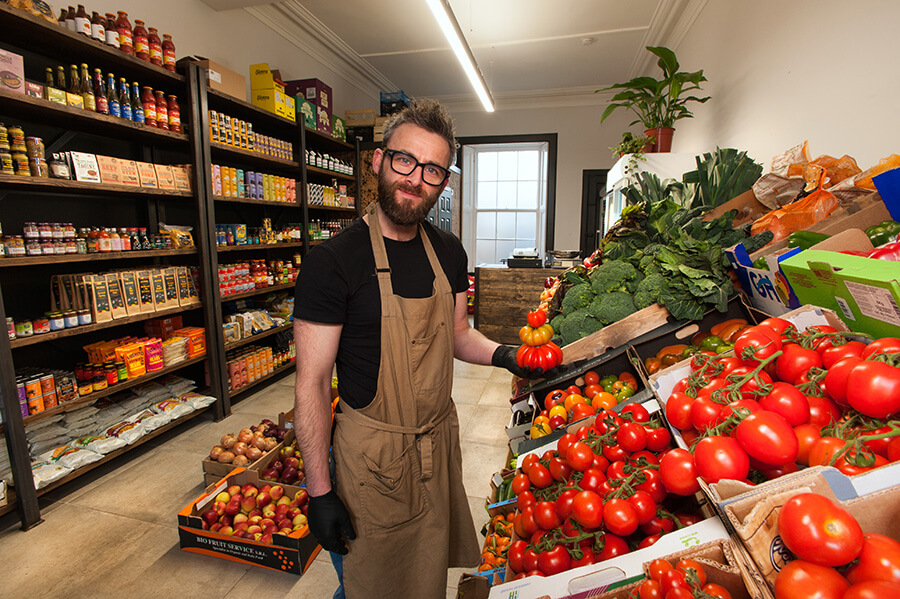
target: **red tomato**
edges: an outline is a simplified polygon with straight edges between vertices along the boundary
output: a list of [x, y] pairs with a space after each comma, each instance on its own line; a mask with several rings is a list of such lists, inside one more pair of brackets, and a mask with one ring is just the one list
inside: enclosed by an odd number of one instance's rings
[[823, 369], [829, 369], [837, 362], [846, 357], [861, 357], [866, 347], [866, 345], [858, 341], [850, 341], [842, 345], [828, 347], [821, 351]]
[[688, 588], [679, 587], [675, 587], [670, 590], [665, 594], [664, 599], [694, 599], [694, 595], [692, 590]]
[[783, 354], [775, 359], [775, 372], [777, 377], [782, 381], [792, 384], [797, 384], [800, 378], [807, 373], [810, 368], [815, 367], [822, 367], [822, 356], [814, 350], [810, 349], [806, 349], [795, 343], [787, 343], [782, 348]]
[[666, 560], [661, 558], [658, 558], [651, 561], [648, 566], [648, 574], [652, 580], [659, 581], [663, 573], [674, 568], [672, 564]]
[[646, 477], [646, 480], [635, 487], [638, 490], [644, 491], [648, 493], [654, 501], [658, 504], [665, 500], [667, 493], [666, 489], [662, 482], [658, 469], [644, 470], [642, 474]]
[[646, 438], [647, 440], [646, 447], [649, 451], [656, 452], [660, 452], [668, 447], [672, 439], [671, 434], [666, 427], [662, 426], [658, 428], [645, 428]]
[[530, 577], [534, 571], [540, 572], [538, 569], [538, 554], [533, 548], [527, 548], [523, 554], [523, 567]]
[[858, 365], [864, 361], [859, 358], [852, 357], [848, 357], [837, 362], [828, 370], [824, 380], [825, 387], [828, 394], [838, 405], [845, 406], [849, 405], [846, 398], [847, 394], [848, 378], [851, 371]]
[[732, 597], [728, 590], [721, 586], [715, 583], [707, 583], [702, 587], [702, 591], [709, 595], [709, 596], [721, 599], [732, 599]]
[[[864, 441], [864, 445], [876, 453], [884, 457], [888, 457], [888, 448], [893, 437], [886, 437], [881, 439], [876, 439]], [[889, 426], [885, 426], [863, 433], [865, 435], [879, 435], [891, 432], [892, 428]]]
[[549, 576], [563, 572], [569, 569], [571, 559], [565, 547], [561, 545], [557, 545], [552, 549], [540, 552], [538, 556], [538, 569], [546, 575]]
[[509, 566], [513, 571], [518, 573], [524, 571], [523, 557], [524, 553], [528, 546], [524, 540], [518, 539], [510, 544], [507, 551], [507, 558]]
[[821, 438], [820, 431], [820, 426], [808, 423], [793, 428], [798, 440], [798, 448], [797, 463], [801, 464], [805, 466], [809, 466], [809, 458], [811, 449], [814, 443]]
[[894, 437], [890, 442], [888, 446], [887, 457], [890, 462], [895, 462], [900, 460], [900, 437]]
[[812, 444], [809, 453], [809, 466], [815, 466], [820, 465], [824, 466], [831, 465], [833, 459], [843, 448], [845, 444], [844, 440], [834, 437], [826, 436], [819, 439]]
[[598, 373], [592, 370], [586, 372], [583, 376], [586, 385], [590, 385], [597, 384], [600, 378]]
[[778, 574], [775, 580], [774, 588], [776, 597], [788, 599], [842, 599], [843, 594], [850, 586], [846, 579], [833, 569], [801, 560], [796, 560], [787, 564]]
[[784, 418], [772, 412], [761, 410], [745, 418], [735, 429], [735, 438], [747, 454], [765, 464], [776, 466], [787, 464], [796, 460], [799, 449], [798, 440], [791, 426]]
[[616, 434], [616, 440], [618, 445], [624, 450], [632, 453], [643, 450], [646, 446], [647, 440], [646, 432], [642, 424], [638, 422], [625, 422], [618, 430]]
[[534, 328], [540, 327], [546, 323], [546, 311], [538, 309], [537, 310], [529, 311], [526, 316], [527, 321], [530, 326]]
[[875, 418], [883, 419], [900, 412], [900, 369], [883, 362], [873, 361], [865, 361], [856, 365], [850, 372], [847, 379], [847, 400], [851, 407], [865, 415]]
[[[818, 333], [836, 333], [837, 329], [827, 325], [815, 325], [807, 328], [803, 333], [804, 337], [811, 336]], [[823, 350], [827, 347], [831, 346], [832, 342], [832, 337], [823, 336], [818, 338], [814, 342], [813, 349], [818, 350], [816, 351]]]
[[610, 462], [623, 461], [628, 457], [628, 452], [618, 444], [614, 445], [604, 445], [602, 450], [603, 454]]
[[600, 385], [596, 383], [586, 385], [583, 391], [584, 397], [592, 399], [599, 393], [604, 391], [604, 388]]
[[557, 389], [549, 392], [545, 397], [544, 401], [544, 405], [545, 409], [549, 411], [554, 406], [562, 403], [567, 395], [565, 391]]
[[648, 410], [640, 403], [634, 402], [623, 407], [621, 411], [621, 415], [631, 414], [633, 421], [644, 423], [649, 422], [650, 418]]
[[612, 533], [607, 533], [603, 535], [603, 546], [602, 551], [596, 554], [596, 561], [598, 562], [629, 553], [630, 551], [628, 544], [625, 540]]
[[680, 430], [687, 430], [693, 428], [691, 417], [691, 407], [696, 399], [682, 392], [673, 392], [666, 401], [665, 410], [665, 416], [670, 425]]
[[656, 515], [657, 505], [649, 493], [642, 490], [636, 490], [632, 495], [627, 498], [628, 503], [634, 508], [638, 522], [638, 524], [646, 524]]
[[590, 468], [593, 463], [594, 455], [590, 447], [585, 443], [578, 441], [571, 444], [565, 455], [567, 461], [573, 469], [582, 472]]
[[858, 556], [859, 561], [847, 570], [846, 575], [848, 580], [854, 584], [867, 580], [881, 580], [900, 584], [900, 542], [884, 535], [871, 532], [865, 533], [861, 552]]
[[562, 491], [556, 501], [556, 511], [560, 521], [565, 521], [572, 515], [574, 507], [574, 497], [580, 492], [576, 489], [571, 488]]
[[560, 457], [565, 457], [568, 449], [577, 439], [573, 433], [566, 432], [568, 433], [563, 434], [557, 442], [557, 452]]
[[530, 470], [531, 466], [538, 462], [539, 457], [535, 454], [527, 454], [523, 460], [521, 466], [521, 471], [527, 474]]
[[895, 353], [900, 352], [900, 339], [891, 337], [886, 337], [874, 341], [866, 346], [861, 356], [864, 360], [873, 355], [887, 353]]
[[830, 399], [825, 397], [807, 396], [807, 400], [810, 410], [810, 414], [809, 423], [821, 427], [839, 421], [842, 415], [841, 409], [835, 402]]
[[521, 513], [521, 526], [525, 533], [522, 537], [529, 537], [535, 533], [538, 529], [538, 526], [534, 519], [534, 506], [527, 506]]
[[673, 589], [678, 588], [686, 589], [690, 590], [690, 586], [686, 579], [686, 575], [682, 570], [672, 569], [662, 573], [659, 580], [664, 596]]
[[569, 395], [576, 394], [581, 395], [581, 388], [576, 385], [571, 385], [567, 387], [565, 391], [567, 395]]
[[[697, 395], [698, 398], [705, 397], [713, 397], [713, 392], [728, 385], [728, 381], [723, 377], [718, 377], [712, 379], [698, 390]], [[716, 394], [717, 396], [722, 394]]]
[[530, 491], [526, 491], [517, 495], [517, 507], [520, 512], [524, 510], [524, 508], [533, 505], [536, 501], [534, 494]]
[[850, 448], [846, 453], [837, 459], [834, 465], [841, 472], [849, 476], [853, 476], [884, 465], [889, 462], [886, 458], [876, 453], [872, 454], [865, 452], [858, 455], [855, 448]]
[[770, 317], [760, 322], [758, 326], [762, 326], [767, 327], [775, 331], [779, 336], [783, 336], [787, 332], [792, 333], [797, 331], [796, 327], [788, 320], [777, 317]]
[[835, 567], [847, 564], [859, 555], [863, 545], [863, 532], [854, 517], [842, 507], [827, 497], [813, 493], [800, 493], [790, 498], [783, 506], [778, 517], [778, 531], [787, 548], [800, 559], [817, 565]]
[[699, 396], [691, 405], [691, 421], [693, 428], [699, 431], [705, 431], [719, 423], [719, 416], [721, 411], [722, 405], [714, 401], [708, 396]]
[[660, 462], [659, 471], [661, 480], [667, 491], [675, 494], [685, 496], [692, 495], [698, 491], [700, 487], [697, 479], [698, 473], [693, 457], [687, 450], [676, 448], [666, 453]]
[[712, 436], [701, 439], [694, 448], [694, 460], [698, 474], [708, 483], [715, 483], [722, 479], [745, 480], [749, 473], [749, 459], [747, 454], [741, 447], [737, 440], [731, 437]]
[[568, 481], [572, 473], [572, 468], [568, 462], [558, 457], [554, 457], [549, 462], [548, 468], [554, 480], [560, 482], [564, 482]]
[[782, 342], [779, 336], [770, 328], [757, 325], [742, 330], [735, 342], [734, 347], [735, 355], [749, 364], [756, 364], [770, 357], [782, 348]]
[[868, 580], [852, 585], [844, 594], [842, 599], [886, 599], [892, 597], [896, 597], [900, 590], [900, 584], [877, 580]]
[[759, 402], [752, 399], [741, 399], [729, 403], [721, 407], [720, 413], [718, 418], [720, 422], [733, 415], [737, 414], [739, 415], [743, 413], [743, 409], [747, 410], [748, 413], [756, 412], [762, 409], [760, 406]]
[[638, 599], [663, 599], [663, 595], [658, 581], [650, 579], [645, 579], [638, 588]]
[[603, 508], [603, 518], [605, 527], [614, 534], [625, 537], [635, 532], [639, 526], [637, 513], [633, 506], [625, 499], [615, 498], [605, 502]]
[[809, 402], [801, 391], [791, 384], [779, 381], [773, 383], [771, 392], [759, 400], [759, 405], [764, 409], [781, 415], [793, 427], [808, 423], [810, 416]]
[[549, 501], [540, 501], [534, 505], [533, 510], [535, 523], [543, 530], [550, 530], [556, 528], [561, 524], [556, 510], [556, 506], [555, 502]]
[[[756, 378], [751, 378], [739, 386], [738, 389], [741, 394], [742, 398], [756, 400], [763, 395], [760, 384], [756, 380]], [[747, 366], [740, 366], [734, 370], [728, 378], [730, 382], [737, 382], [755, 369]], [[757, 374], [760, 381], [765, 385], [771, 385], [773, 381], [770, 375], [764, 370]]]
[[572, 517], [581, 525], [589, 529], [593, 529], [599, 527], [603, 522], [603, 504], [599, 495], [593, 491], [585, 490], [578, 493], [573, 500], [573, 513]]
[[676, 525], [675, 520], [668, 516], [657, 515], [649, 522], [640, 526], [642, 532], [647, 535], [662, 535], [673, 531]]
[[552, 484], [553, 479], [548, 469], [540, 463], [535, 462], [528, 471], [528, 475], [531, 482], [534, 486], [540, 489], [546, 488]]
[[675, 569], [680, 570], [686, 573], [690, 570], [694, 571], [697, 578], [698, 582], [701, 587], [707, 583], [707, 577], [705, 571], [699, 563], [691, 559], [684, 558], [675, 563]]
[[511, 484], [512, 491], [518, 496], [527, 491], [530, 487], [531, 483], [528, 475], [523, 472], [515, 475]]

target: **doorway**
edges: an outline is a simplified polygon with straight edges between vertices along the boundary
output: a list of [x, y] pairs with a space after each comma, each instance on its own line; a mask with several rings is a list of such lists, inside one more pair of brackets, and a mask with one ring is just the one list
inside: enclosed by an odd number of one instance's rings
[[608, 169], [585, 169], [583, 173], [580, 248], [582, 257], [587, 258], [597, 249], [602, 238], [602, 227], [604, 220], [604, 213], [607, 177]]

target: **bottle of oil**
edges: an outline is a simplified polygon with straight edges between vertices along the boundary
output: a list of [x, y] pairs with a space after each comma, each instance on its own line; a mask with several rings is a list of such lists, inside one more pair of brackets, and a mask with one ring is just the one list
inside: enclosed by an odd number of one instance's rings
[[79, 66], [81, 67], [80, 79], [81, 95], [83, 99], [84, 107], [86, 110], [97, 111], [96, 100], [89, 74], [87, 63], [83, 63]]

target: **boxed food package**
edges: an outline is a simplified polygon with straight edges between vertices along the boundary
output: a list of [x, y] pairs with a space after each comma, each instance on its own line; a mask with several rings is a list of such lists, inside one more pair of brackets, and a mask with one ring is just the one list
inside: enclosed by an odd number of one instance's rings
[[0, 48], [0, 88], [13, 92], [20, 93], [25, 93], [24, 65], [22, 56], [13, 52]]
[[333, 105], [332, 88], [323, 82], [317, 79], [305, 79], [301, 80], [285, 81], [285, 90], [288, 95], [293, 96], [299, 96], [321, 108], [330, 116], [333, 111]]
[[208, 86], [213, 89], [232, 96], [244, 101], [247, 99], [246, 92], [247, 85], [245, 77], [227, 68], [220, 64], [202, 56], [190, 56], [181, 59], [177, 62], [187, 61], [196, 63], [207, 70], [208, 74]]
[[316, 109], [317, 113], [317, 130], [328, 135], [332, 135], [332, 122], [331, 115], [323, 108], [317, 105]]
[[316, 130], [317, 115], [316, 106], [311, 102], [299, 95], [295, 96], [294, 95], [297, 118], [301, 120], [306, 127], [312, 129]]

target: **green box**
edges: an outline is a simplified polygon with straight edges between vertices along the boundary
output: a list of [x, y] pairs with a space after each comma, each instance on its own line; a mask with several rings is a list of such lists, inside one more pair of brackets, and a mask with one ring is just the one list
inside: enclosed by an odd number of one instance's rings
[[304, 98], [302, 94], [295, 95], [296, 105], [296, 110], [298, 117], [298, 121], [302, 120], [306, 127], [315, 130], [317, 129], [317, 106]]
[[821, 250], [807, 250], [780, 262], [780, 266], [801, 304], [811, 304], [834, 310], [851, 330], [865, 333], [878, 337], [900, 337], [900, 263]]
[[332, 136], [336, 139], [342, 141], [346, 141], [346, 132], [345, 123], [343, 119], [337, 116], [332, 115]]

